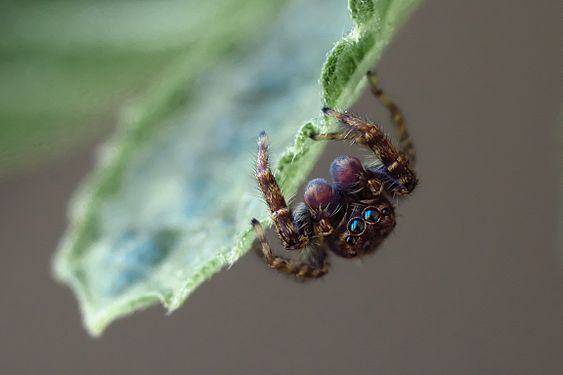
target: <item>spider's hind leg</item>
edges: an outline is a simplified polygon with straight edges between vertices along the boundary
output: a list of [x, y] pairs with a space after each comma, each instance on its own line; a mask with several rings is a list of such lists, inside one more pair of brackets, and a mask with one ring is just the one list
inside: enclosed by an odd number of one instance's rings
[[415, 149], [411, 138], [408, 132], [403, 114], [398, 107], [382, 90], [379, 86], [379, 81], [375, 72], [369, 71], [367, 74], [368, 81], [370, 85], [370, 89], [373, 94], [390, 112], [390, 116], [393, 123], [397, 129], [399, 137], [399, 141], [401, 152], [407, 156], [412, 167], [415, 163], [416, 157]]

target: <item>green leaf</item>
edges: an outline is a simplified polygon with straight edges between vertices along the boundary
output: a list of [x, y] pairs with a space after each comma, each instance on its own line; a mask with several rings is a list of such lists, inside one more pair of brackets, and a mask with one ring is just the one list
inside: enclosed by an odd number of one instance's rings
[[[269, 133], [274, 156], [279, 155], [276, 175], [286, 195], [294, 194], [322, 152], [323, 144], [310, 141], [308, 135], [324, 124], [319, 111], [324, 102], [343, 110], [353, 103], [362, 88], [366, 71], [374, 65], [400, 22], [414, 5], [415, 0], [350, 0], [351, 20], [343, 0], [291, 0], [271, 19], [251, 18], [252, 37], [239, 34], [236, 39], [225, 43], [231, 50], [216, 48], [215, 53], [191, 51], [171, 67], [167, 74], [149, 90], [149, 95], [127, 109], [117, 133], [101, 150], [97, 168], [83, 185], [72, 206], [69, 228], [56, 255], [54, 266], [56, 276], [69, 285], [77, 294], [88, 330], [97, 336], [111, 321], [159, 301], [170, 311], [177, 309], [200, 283], [247, 252], [254, 237], [249, 222], [253, 216], [266, 220], [268, 215], [255, 187], [252, 156], [258, 132], [263, 129]], [[317, 78], [324, 62], [320, 91]], [[218, 18], [210, 27], [228, 22]], [[352, 30], [341, 40], [343, 30]], [[295, 124], [304, 124], [297, 133]]]
[[[208, 53], [206, 46], [231, 50], [232, 46], [224, 44], [238, 41], [259, 25], [274, 17], [283, 2], [259, 2], [255, 0], [216, 0], [212, 2], [203, 2], [196, 0], [165, 0], [157, 2], [146, 0], [122, 0], [118, 2], [85, 0], [78, 2], [74, 0], [36, 1], [25, 0], [2, 4], [0, 14], [0, 128], [0, 174], [22, 167], [65, 152], [70, 147], [88, 136], [107, 128], [117, 108], [133, 95], [143, 91], [172, 61], [191, 51]], [[227, 20], [235, 14], [237, 22], [224, 23], [212, 29], [205, 26], [217, 19]]]

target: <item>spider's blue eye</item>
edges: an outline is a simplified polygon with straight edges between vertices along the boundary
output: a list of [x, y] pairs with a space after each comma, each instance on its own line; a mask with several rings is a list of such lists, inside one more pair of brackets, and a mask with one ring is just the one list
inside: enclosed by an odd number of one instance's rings
[[358, 218], [352, 218], [348, 224], [348, 231], [353, 235], [359, 235], [363, 233], [365, 229], [365, 223], [362, 219]]
[[366, 208], [363, 213], [363, 219], [368, 223], [375, 223], [379, 221], [380, 219], [380, 214], [378, 210], [374, 208]]

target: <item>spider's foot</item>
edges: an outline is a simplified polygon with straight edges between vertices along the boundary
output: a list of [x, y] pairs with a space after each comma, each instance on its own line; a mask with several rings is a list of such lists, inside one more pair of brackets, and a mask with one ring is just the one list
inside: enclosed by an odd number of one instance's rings
[[263, 147], [267, 147], [269, 142], [267, 133], [263, 130], [259, 133], [258, 138], [258, 142], [259, 146]]

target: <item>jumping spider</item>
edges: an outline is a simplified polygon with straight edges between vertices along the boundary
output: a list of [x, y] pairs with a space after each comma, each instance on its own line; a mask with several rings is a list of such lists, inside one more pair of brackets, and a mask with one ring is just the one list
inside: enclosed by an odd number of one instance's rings
[[400, 152], [395, 148], [379, 127], [347, 114], [341, 113], [329, 108], [323, 108], [324, 114], [340, 121], [343, 127], [339, 132], [311, 135], [313, 140], [347, 140], [364, 145], [373, 151], [380, 163], [365, 167], [360, 160], [352, 156], [340, 156], [333, 161], [330, 170], [332, 184], [323, 179], [315, 179], [308, 182], [303, 201], [292, 210], [288, 207], [269, 165], [268, 156], [268, 138], [264, 131], [259, 136], [256, 175], [257, 181], [270, 210], [275, 229], [285, 249], [290, 250], [302, 250], [303, 259], [299, 264], [273, 254], [261, 225], [256, 218], [252, 220], [263, 255], [269, 267], [303, 278], [319, 278], [328, 272], [327, 249], [340, 256], [348, 258], [357, 257], [374, 251], [396, 225], [394, 209], [390, 197], [402, 197], [411, 193], [417, 184], [417, 179], [412, 167], [415, 157], [414, 148], [406, 129], [404, 118], [399, 109], [379, 88], [376, 75], [370, 71], [367, 76], [373, 93], [389, 110], [400, 137]]

